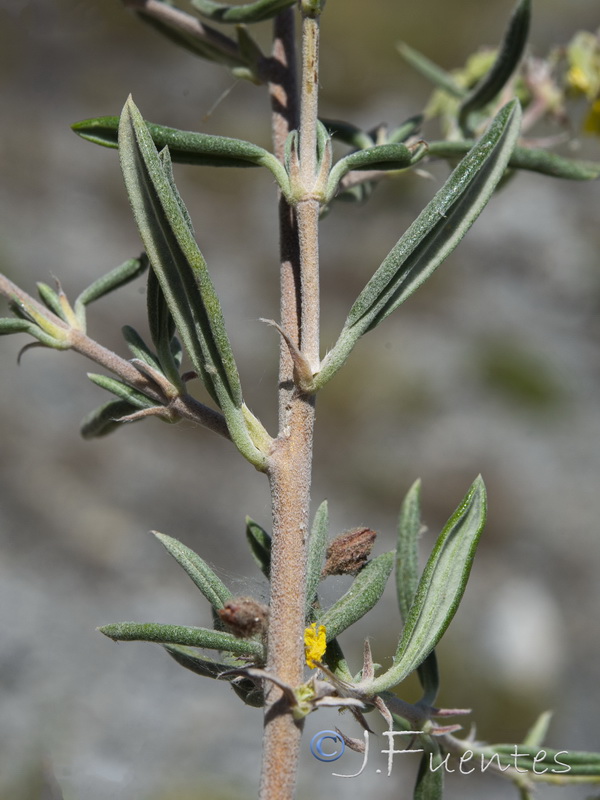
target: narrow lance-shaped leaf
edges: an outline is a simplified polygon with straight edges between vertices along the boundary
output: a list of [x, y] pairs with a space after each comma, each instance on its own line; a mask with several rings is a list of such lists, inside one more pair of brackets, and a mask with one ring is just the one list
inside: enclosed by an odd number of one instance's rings
[[134, 406], [141, 409], [148, 408], [156, 406], [156, 402], [147, 397], [143, 394], [124, 383], [114, 378], [99, 374], [88, 373], [88, 377], [93, 383], [114, 394], [121, 399]]
[[376, 146], [360, 150], [343, 157], [333, 167], [328, 178], [326, 196], [324, 202], [329, 202], [335, 193], [341, 179], [349, 172], [353, 170], [392, 170], [405, 169], [413, 163], [413, 152], [402, 143], [395, 143]]
[[[206, 264], [192, 236], [187, 219], [182, 212], [180, 198], [174, 194], [170, 182], [139, 113], [129, 100], [123, 111], [120, 132], [120, 148], [124, 177], [134, 212], [154, 270], [190, 356], [213, 397], [220, 403], [224, 390], [229, 394], [229, 402], [241, 407], [242, 398], [238, 375], [223, 325], [222, 314], [206, 269]], [[208, 297], [204, 297], [196, 279], [203, 277], [202, 283]], [[209, 314], [207, 304], [213, 313]]]
[[[286, 171], [275, 156], [260, 146], [243, 140], [197, 132], [180, 130], [146, 121], [147, 128], [158, 150], [168, 147], [170, 156], [174, 163], [219, 167], [266, 167], [271, 170], [282, 189], [287, 191], [288, 181]], [[106, 116], [81, 121], [72, 125], [73, 131], [86, 140], [110, 148], [118, 148], [119, 116]]]
[[518, 136], [521, 116], [519, 104], [515, 99], [499, 112], [489, 129], [459, 164], [442, 188], [392, 249], [363, 290], [352, 307], [337, 342], [322, 363], [320, 372], [314, 377], [314, 391], [322, 387], [342, 365], [361, 336], [378, 325], [414, 292], [435, 270], [454, 249], [486, 205], [503, 174]]
[[193, 672], [204, 677], [218, 678], [221, 673], [231, 669], [231, 665], [221, 663], [205, 657], [200, 657], [196, 651], [190, 648], [179, 645], [168, 644], [170, 645], [163, 645], [164, 650], [180, 665]]
[[417, 479], [410, 489], [403, 502], [398, 524], [398, 535], [396, 553], [396, 583], [398, 604], [403, 623], [406, 621], [416, 593], [420, 575], [418, 549], [418, 542], [421, 531], [420, 498], [421, 481]]
[[140, 408], [124, 400], [113, 400], [101, 406], [93, 411], [84, 418], [80, 427], [80, 433], [84, 439], [89, 439], [107, 435], [122, 426], [119, 420], [132, 414]]
[[218, 650], [241, 656], [250, 656], [254, 658], [262, 658], [264, 649], [262, 643], [254, 640], [237, 638], [232, 634], [199, 627], [183, 626], [154, 623], [123, 622], [105, 625], [97, 629], [102, 633], [115, 641], [145, 641], [163, 644], [171, 644]]
[[161, 366], [155, 355], [146, 344], [138, 332], [131, 326], [126, 325], [122, 327], [122, 332], [129, 349], [135, 358], [143, 361], [159, 373], [161, 372]]
[[192, 550], [184, 545], [176, 539], [156, 531], [151, 531], [165, 548], [185, 571], [215, 610], [223, 609], [224, 605], [232, 596], [231, 592], [203, 559]]
[[392, 551], [380, 555], [371, 561], [359, 572], [348, 591], [332, 606], [318, 617], [318, 623], [326, 628], [327, 641], [334, 639], [343, 631], [352, 625], [374, 607], [382, 595], [388, 578], [394, 566], [394, 552]]
[[261, 689], [257, 687], [255, 682], [248, 678], [244, 679], [236, 675], [222, 675], [231, 669], [231, 664], [220, 663], [206, 657], [201, 658], [193, 649], [177, 645], [163, 645], [164, 650], [181, 666], [201, 676], [217, 679], [223, 676], [223, 680], [228, 681], [238, 696], [247, 704], [254, 707], [262, 707], [264, 703], [264, 694]]
[[15, 333], [27, 333], [37, 338], [43, 333], [39, 327], [34, 323], [28, 320], [19, 318], [9, 318], [0, 318], [0, 335], [7, 335]]
[[64, 311], [57, 293], [53, 288], [42, 282], [38, 282], [37, 285], [38, 293], [40, 297], [49, 310], [50, 310], [62, 319], [65, 320]]
[[411, 136], [415, 135], [419, 130], [423, 124], [424, 116], [423, 114], [419, 114], [412, 117], [407, 120], [390, 134], [388, 138], [388, 143], [404, 142]]
[[[559, 178], [574, 180], [593, 180], [600, 177], [600, 163], [567, 158], [544, 149], [515, 146], [508, 163], [508, 168], [521, 169]], [[475, 144], [474, 139], [454, 142], [446, 141], [428, 142], [428, 155], [450, 159], [462, 158]]]
[[242, 409], [242, 392], [238, 373], [225, 328], [221, 307], [202, 255], [192, 235], [187, 221], [141, 115], [130, 98], [124, 107], [119, 130], [119, 145], [122, 168], [133, 211], [153, 269], [160, 283], [166, 302], [196, 370], [224, 413], [232, 440], [245, 457], [259, 469], [265, 469], [266, 457], [254, 444], [248, 432]]
[[246, 535], [252, 555], [259, 568], [267, 579], [270, 577], [271, 544], [271, 537], [261, 526], [249, 517], [246, 517]]
[[181, 385], [178, 360], [175, 355], [173, 347], [175, 331], [175, 324], [167, 304], [161, 287], [154, 270], [149, 270], [147, 286], [147, 310], [150, 333], [153, 343], [156, 349], [161, 369], [176, 387]]
[[387, 672], [373, 680], [368, 687], [368, 691], [379, 692], [397, 685], [418, 667], [432, 651], [449, 625], [457, 609], [465, 589], [477, 545], [484, 525], [486, 504], [485, 489], [482, 479], [478, 477], [461, 503], [440, 534], [421, 577], [394, 660], [394, 664]]
[[328, 506], [327, 501], [323, 501], [316, 512], [311, 531], [308, 548], [307, 564], [306, 609], [307, 618], [311, 613], [312, 607], [321, 577], [325, 553], [327, 546], [328, 524]]
[[457, 98], [462, 98], [467, 94], [466, 90], [458, 84], [450, 73], [437, 65], [428, 58], [405, 43], [400, 41], [397, 45], [398, 51], [407, 62], [412, 67], [437, 87]]
[[[420, 495], [421, 481], [417, 480], [407, 494], [402, 506], [398, 526], [398, 535], [396, 553], [396, 582], [398, 603], [402, 619], [406, 623], [416, 594], [420, 576], [418, 544], [422, 528], [420, 508]], [[433, 705], [439, 689], [439, 675], [435, 653], [433, 650], [418, 668], [419, 679], [424, 691], [422, 702], [428, 705]]]
[[504, 87], [517, 67], [522, 57], [528, 37], [531, 14], [531, 0], [520, 0], [515, 9], [511, 18], [497, 56], [490, 70], [461, 103], [458, 116], [459, 125], [463, 131], [468, 131], [468, 118], [471, 113], [483, 107], [492, 101]]
[[256, 0], [255, 2], [238, 5], [230, 5], [212, 0], [192, 0], [192, 5], [204, 16], [216, 22], [239, 24], [256, 23], [274, 17], [282, 10], [295, 4], [295, 0]]
[[200, 57], [226, 66], [241, 77], [253, 77], [244, 73], [248, 66], [236, 42], [218, 30], [203, 24], [195, 17], [175, 7], [169, 1], [143, 5], [135, 12], [138, 18], [171, 41]]
[[545, 741], [553, 714], [551, 711], [545, 711], [539, 716], [533, 725], [528, 731], [523, 741], [523, 744], [533, 746], [541, 746]]
[[126, 261], [122, 264], [96, 280], [79, 295], [76, 300], [74, 306], [75, 311], [78, 315], [80, 307], [88, 304], [125, 285], [144, 273], [148, 267], [148, 259], [144, 253], [138, 258], [133, 258]]

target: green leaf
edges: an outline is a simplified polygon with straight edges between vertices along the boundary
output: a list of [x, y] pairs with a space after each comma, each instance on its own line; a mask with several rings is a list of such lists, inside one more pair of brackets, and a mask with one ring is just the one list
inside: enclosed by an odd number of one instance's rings
[[469, 491], [440, 534], [421, 577], [394, 659], [394, 665], [384, 674], [374, 679], [368, 687], [369, 691], [380, 692], [397, 685], [418, 667], [434, 649], [453, 618], [465, 590], [475, 552], [485, 521], [486, 502], [485, 489], [482, 479], [478, 476]]
[[392, 132], [388, 138], [388, 143], [404, 142], [410, 137], [416, 134], [420, 129], [423, 123], [424, 115], [419, 114], [410, 118], [399, 127]]
[[101, 406], [93, 411], [85, 417], [81, 424], [80, 429], [81, 434], [84, 439], [89, 439], [104, 436], [121, 427], [120, 418], [126, 417], [137, 411], [138, 407], [124, 400], [113, 400]]
[[353, 305], [337, 342], [322, 363], [320, 372], [314, 378], [314, 390], [321, 388], [343, 364], [359, 338], [380, 323], [411, 295], [435, 270], [453, 250], [479, 215], [491, 196], [506, 167], [518, 135], [521, 115], [518, 101], [512, 101], [499, 112], [489, 129], [461, 162], [437, 194], [397, 243], [369, 281]]
[[516, 69], [522, 57], [528, 37], [531, 14], [531, 0], [519, 0], [510, 20], [494, 64], [485, 76], [463, 100], [459, 109], [458, 118], [459, 125], [463, 131], [468, 131], [468, 118], [471, 113], [485, 106], [497, 97]]
[[36, 324], [26, 319], [18, 318], [9, 318], [0, 318], [0, 335], [9, 335], [15, 333], [27, 333], [37, 338], [38, 336], [42, 332]]
[[313, 523], [308, 546], [307, 565], [306, 602], [306, 611], [307, 621], [312, 621], [312, 607], [321, 578], [325, 553], [327, 546], [328, 524], [328, 506], [327, 501], [323, 501], [317, 510]]
[[148, 259], [144, 253], [138, 258], [133, 258], [128, 260], [105, 275], [96, 280], [79, 295], [75, 302], [74, 309], [79, 316], [79, 309], [115, 290], [125, 285], [144, 273], [148, 267]]
[[138, 332], [132, 326], [126, 325], [122, 327], [123, 336], [130, 350], [134, 357], [143, 361], [157, 371], [161, 373], [161, 366], [155, 355], [146, 344]]
[[238, 5], [229, 5], [211, 0], [192, 0], [192, 4], [203, 16], [217, 22], [226, 23], [256, 23], [274, 17], [282, 10], [295, 4], [295, 0], [259, 0], [255, 2]]
[[180, 665], [200, 676], [220, 679], [229, 682], [236, 693], [247, 705], [254, 707], [264, 707], [264, 694], [253, 680], [235, 675], [222, 674], [231, 670], [231, 664], [220, 663], [206, 657], [200, 658], [195, 650], [190, 648], [176, 645], [163, 645], [164, 650]]
[[191, 218], [177, 187], [175, 182], [172, 165], [172, 161], [168, 147], [166, 146], [158, 151], [159, 158], [161, 162], [165, 175], [170, 185], [171, 190], [178, 203], [181, 213], [187, 225], [191, 235], [196, 236]]
[[402, 506], [398, 524], [398, 534], [396, 554], [396, 581], [398, 605], [403, 622], [406, 621], [415, 596], [420, 576], [418, 542], [421, 531], [420, 498], [421, 481], [417, 479], [410, 489], [405, 498]]
[[390, 551], [379, 556], [372, 560], [359, 572], [348, 591], [326, 611], [318, 615], [318, 623], [325, 626], [326, 630], [327, 642], [329, 642], [367, 613], [379, 600], [384, 590], [388, 578], [394, 566], [395, 557], [394, 552]]
[[182, 567], [215, 610], [223, 608], [226, 602], [233, 596], [231, 592], [203, 559], [190, 549], [174, 538], [155, 531], [151, 531], [178, 563]]
[[413, 152], [402, 143], [395, 143], [376, 146], [354, 152], [340, 159], [333, 167], [329, 175], [324, 203], [329, 202], [333, 197], [342, 178], [349, 172], [353, 170], [392, 170], [405, 169], [413, 163]]
[[[201, 24], [197, 19], [190, 15], [174, 9], [169, 1], [161, 5], [167, 6], [164, 11], [160, 6], [154, 8], [153, 13], [142, 10], [136, 11], [136, 16], [160, 34], [179, 46], [204, 59], [227, 66], [233, 71], [247, 69], [247, 65], [235, 41], [226, 36], [219, 31], [206, 25]], [[255, 77], [242, 75], [239, 77]]]
[[413, 800], [440, 800], [443, 796], [443, 774], [444, 772], [442, 755], [438, 742], [432, 737], [427, 737], [427, 745], [421, 759], [413, 794]]
[[[178, 664], [195, 673], [204, 677], [219, 678], [225, 672], [231, 669], [231, 665], [217, 662], [207, 658], [200, 658], [195, 651], [189, 648], [175, 645], [162, 645], [165, 650]], [[225, 675], [222, 679], [228, 681], [238, 696], [248, 705], [254, 707], [264, 707], [264, 694], [251, 679]]]
[[145, 395], [120, 381], [114, 378], [99, 374], [88, 373], [88, 377], [93, 383], [114, 394], [121, 399], [138, 409], [150, 408], [157, 406], [156, 402], [145, 396]]
[[244, 456], [259, 469], [266, 469], [266, 457], [254, 444], [249, 434], [242, 409], [243, 400], [240, 380], [225, 327], [221, 307], [202, 255], [192, 235], [178, 199], [174, 192], [144, 121], [130, 98], [124, 107], [119, 130], [121, 164], [130, 200], [145, 248], [185, 347], [199, 376], [203, 379], [207, 389], [223, 411], [232, 440]]
[[261, 642], [249, 639], [240, 639], [228, 633], [204, 628], [153, 623], [122, 622], [103, 626], [97, 630], [115, 641], [145, 641], [163, 644], [171, 644], [218, 650], [232, 653], [234, 655], [262, 659], [264, 654], [264, 648]]
[[437, 65], [428, 58], [405, 43], [399, 42], [396, 49], [409, 65], [437, 87], [443, 90], [454, 97], [461, 98], [466, 95], [466, 90], [457, 84], [452, 75], [447, 71]]
[[[158, 150], [168, 147], [171, 159], [175, 163], [220, 167], [266, 167], [272, 171], [282, 190], [287, 191], [288, 179], [283, 167], [271, 153], [257, 145], [243, 140], [177, 129], [156, 124], [146, 121], [147, 128]], [[119, 117], [109, 116], [84, 120], [71, 126], [74, 132], [86, 140], [110, 148], [118, 148], [118, 137]]]
[[538, 718], [534, 724], [527, 733], [523, 741], [523, 745], [537, 746], [541, 746], [546, 738], [551, 720], [553, 715], [553, 711], [544, 711]]
[[[536, 172], [554, 177], [573, 180], [593, 180], [600, 177], [600, 163], [566, 158], [545, 149], [516, 146], [513, 151], [508, 163], [508, 168], [521, 169]], [[452, 160], [464, 156], [475, 144], [474, 139], [454, 142], [440, 141], [428, 143], [428, 152], [430, 156], [435, 156]]]
[[327, 642], [327, 648], [323, 658], [324, 662], [328, 667], [339, 679], [348, 683], [353, 683], [354, 679], [351, 673], [342, 650], [337, 639], [333, 639]]
[[[396, 554], [396, 584], [399, 609], [403, 622], [407, 621], [416, 594], [420, 576], [418, 545], [419, 537], [422, 530], [420, 507], [420, 495], [421, 481], [417, 480], [407, 494], [402, 506], [398, 526], [398, 536]], [[435, 653], [432, 651], [418, 669], [419, 678], [424, 691], [422, 702], [428, 705], [433, 705], [439, 689], [439, 675]]]
[[271, 537], [261, 526], [249, 517], [246, 517], [246, 535], [251, 551], [253, 557], [259, 568], [268, 580], [270, 576], [271, 542]]
[[57, 293], [52, 287], [42, 282], [38, 282], [37, 285], [38, 293], [40, 297], [49, 310], [50, 310], [59, 317], [64, 320], [64, 311]]
[[151, 338], [156, 349], [161, 370], [172, 383], [180, 389], [183, 387], [179, 372], [181, 361], [181, 347], [177, 350], [175, 345], [178, 344], [174, 338], [175, 332], [175, 324], [169, 309], [163, 292], [154, 270], [150, 270], [148, 275], [147, 290], [147, 313]]
[[170, 645], [163, 645], [164, 650], [180, 665], [193, 672], [204, 677], [218, 678], [220, 674], [230, 669], [230, 665], [224, 663], [220, 663], [205, 657], [203, 658], [199, 657], [196, 651], [190, 648], [172, 644]]

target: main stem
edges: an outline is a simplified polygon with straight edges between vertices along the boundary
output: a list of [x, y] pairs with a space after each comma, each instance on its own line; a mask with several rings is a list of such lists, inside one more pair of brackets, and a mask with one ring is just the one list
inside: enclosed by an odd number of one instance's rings
[[[269, 469], [273, 519], [270, 579], [270, 602], [267, 669], [290, 686], [297, 687], [304, 681], [304, 647], [306, 560], [308, 539], [314, 420], [315, 416], [314, 399], [303, 394], [293, 384], [293, 366], [286, 347], [282, 342], [279, 379], [279, 434], [270, 456]], [[319, 357], [318, 220], [319, 204], [312, 194], [316, 164], [316, 129], [318, 90], [318, 20], [304, 18], [299, 138], [300, 142], [300, 166], [304, 195], [293, 210], [281, 197], [280, 203], [281, 277], [281, 327], [317, 370]], [[271, 684], [264, 687], [267, 693], [260, 795], [261, 800], [290, 800], [294, 797], [302, 726], [293, 719], [288, 705], [279, 688]], [[275, 152], [281, 157], [287, 133], [298, 126], [298, 108], [296, 90], [293, 12], [287, 9], [276, 20], [274, 59], [279, 79], [271, 84]]]

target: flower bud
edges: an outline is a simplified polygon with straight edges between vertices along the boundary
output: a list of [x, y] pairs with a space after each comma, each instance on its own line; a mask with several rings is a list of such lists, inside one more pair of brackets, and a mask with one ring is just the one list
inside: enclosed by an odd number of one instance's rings
[[248, 638], [257, 634], [262, 634], [266, 633], [268, 614], [268, 607], [249, 597], [238, 597], [227, 601], [222, 609], [218, 611], [219, 618], [231, 631], [237, 638]]
[[326, 551], [326, 561], [322, 576], [346, 574], [355, 574], [364, 567], [368, 560], [376, 537], [376, 532], [366, 527], [357, 527], [344, 532], [333, 540]]

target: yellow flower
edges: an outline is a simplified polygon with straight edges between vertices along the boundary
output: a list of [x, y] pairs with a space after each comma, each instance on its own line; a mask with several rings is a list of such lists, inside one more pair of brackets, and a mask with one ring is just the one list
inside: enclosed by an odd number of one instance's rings
[[315, 661], [320, 661], [326, 650], [326, 628], [322, 625], [317, 626], [317, 623], [313, 623], [312, 625], [306, 628], [304, 634], [305, 656], [307, 666], [312, 669], [316, 667]]

